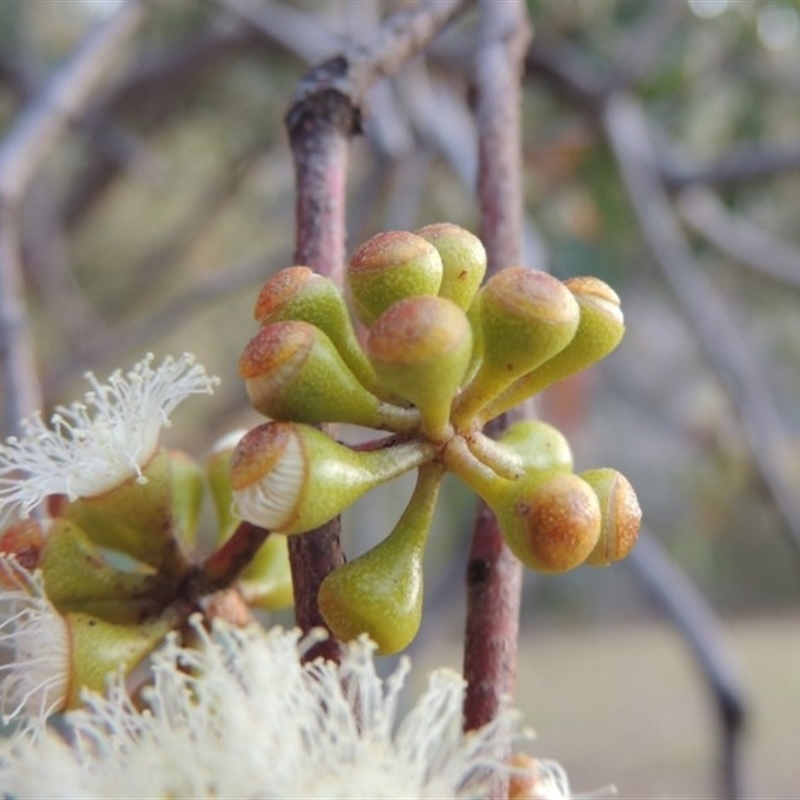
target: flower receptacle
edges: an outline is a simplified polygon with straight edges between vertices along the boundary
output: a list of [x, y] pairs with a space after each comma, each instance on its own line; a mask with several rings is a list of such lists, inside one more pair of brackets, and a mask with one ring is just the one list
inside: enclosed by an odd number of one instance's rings
[[415, 490], [402, 516], [389, 536], [366, 553], [331, 572], [323, 581], [318, 596], [319, 607], [331, 631], [340, 639], [348, 641], [365, 633], [378, 645], [378, 654], [385, 655], [399, 652], [411, 642], [418, 631], [422, 613], [423, 591], [423, 574], [422, 561], [442, 474], [441, 465], [432, 464], [420, 469]]

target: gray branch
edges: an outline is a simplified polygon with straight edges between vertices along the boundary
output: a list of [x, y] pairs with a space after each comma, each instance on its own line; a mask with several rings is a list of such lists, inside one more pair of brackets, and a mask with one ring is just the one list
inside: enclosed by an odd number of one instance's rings
[[729, 212], [715, 194], [710, 190], [697, 185], [684, 190], [677, 195], [677, 208], [685, 225], [690, 228], [734, 261], [750, 267], [759, 273], [800, 291], [800, 250], [780, 240], [755, 224], [745, 217]]
[[660, 176], [654, 148], [644, 111], [634, 97], [621, 93], [611, 97], [602, 116], [603, 124], [644, 237], [666, 281], [687, 317], [708, 359], [725, 385], [737, 409], [755, 461], [766, 485], [787, 525], [792, 545], [800, 554], [800, 499], [797, 494], [795, 477], [787, 472], [782, 455], [786, 435], [769, 391], [763, 379], [755, 357], [738, 324], [698, 268], [691, 249], [679, 224]]
[[85, 110], [143, 19], [146, 7], [137, 0], [127, 0], [111, 18], [92, 33], [47, 83], [39, 96], [17, 118], [0, 144], [0, 372], [4, 394], [1, 420], [4, 428], [15, 431], [18, 421], [41, 405], [41, 392], [36, 375], [35, 350], [28, 322], [20, 248], [19, 213], [20, 204], [37, 171], [67, 129], [71, 121]]

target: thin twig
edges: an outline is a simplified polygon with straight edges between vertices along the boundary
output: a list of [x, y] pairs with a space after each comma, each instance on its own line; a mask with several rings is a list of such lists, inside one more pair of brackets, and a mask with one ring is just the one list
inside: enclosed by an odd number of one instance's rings
[[765, 483], [784, 519], [793, 549], [800, 555], [800, 501], [796, 488], [796, 477], [787, 470], [784, 454], [786, 434], [757, 362], [739, 324], [735, 321], [696, 265], [693, 254], [679, 225], [660, 177], [654, 148], [644, 111], [636, 100], [627, 94], [619, 94], [610, 100], [602, 119], [633, 208], [646, 241], [664, 277], [688, 319], [710, 362], [724, 384], [737, 409], [756, 464]]
[[[83, 222], [123, 166], [153, 172], [153, 157], [146, 153], [137, 136], [153, 133], [169, 119], [189, 93], [229, 59], [247, 54], [259, 41], [246, 26], [212, 25], [209, 29], [169, 47], [167, 52], [147, 59], [136, 65], [88, 114], [83, 127], [86, 132], [94, 128], [103, 147], [93, 147], [94, 157], [78, 180], [73, 183], [63, 203], [64, 224], [68, 230], [76, 228]], [[121, 127], [111, 128], [114, 120], [135, 120], [136, 134]], [[116, 135], [112, 138], [108, 135], [112, 129]]]
[[145, 5], [135, 0], [129, 0], [122, 4], [113, 16], [89, 36], [45, 86], [40, 96], [18, 117], [0, 144], [0, 369], [4, 389], [2, 421], [4, 427], [13, 430], [20, 419], [41, 405], [41, 393], [36, 376], [34, 348], [28, 323], [24, 292], [19, 232], [19, 214], [20, 204], [35, 174], [56, 143], [64, 134], [71, 120], [85, 109], [136, 31], [145, 14]]
[[[383, 22], [372, 46], [351, 48], [311, 70], [298, 85], [286, 116], [286, 123], [296, 171], [296, 244], [295, 263], [307, 265], [343, 284], [346, 228], [346, 183], [349, 139], [360, 131], [364, 97], [370, 86], [383, 75], [392, 74], [408, 59], [422, 50], [462, 6], [461, 0], [447, 0], [443, 2], [425, 2], [393, 15]], [[292, 537], [289, 542], [297, 624], [305, 630], [325, 623], [316, 604], [319, 587], [326, 575], [345, 561], [340, 540], [340, 520], [336, 518], [325, 526], [299, 537]], [[322, 645], [325, 656], [337, 658], [341, 655], [340, 645], [332, 639]]]
[[[517, 0], [500, 3], [489, 0], [479, 0], [479, 39], [474, 71], [479, 158], [478, 195], [480, 210], [480, 236], [486, 248], [490, 273], [521, 262], [523, 241], [520, 80], [525, 52], [531, 35], [524, 2]], [[464, 675], [468, 684], [464, 707], [464, 730], [473, 730], [496, 718], [504, 700], [515, 690], [522, 574], [522, 567], [505, 545], [496, 517], [482, 501], [478, 508], [467, 571], [467, 614], [464, 651]], [[492, 797], [506, 797], [509, 790], [505, 780], [499, 778], [492, 790]]]
[[729, 212], [713, 192], [700, 186], [691, 186], [678, 194], [676, 198], [677, 209], [684, 223], [734, 261], [750, 267], [758, 273], [800, 291], [800, 250], [780, 240], [775, 236], [762, 229], [745, 217]]
[[[186, 291], [171, 301], [153, 310], [145, 317], [138, 316], [109, 330], [103, 337], [85, 339], [82, 348], [63, 357], [58, 365], [43, 379], [46, 396], [57, 396], [72, 378], [76, 370], [85, 368], [91, 364], [93, 368], [98, 369], [118, 363], [121, 357], [133, 350], [145, 349], [166, 336], [178, 326], [185, 324], [190, 316], [219, 301], [262, 282], [267, 268], [267, 259], [262, 256], [249, 259], [236, 264], [221, 265], [206, 277], [193, 283]], [[285, 263], [289, 256], [288, 252], [285, 258], [274, 258], [277, 263]]]
[[192, 573], [189, 580], [188, 596], [193, 599], [230, 587], [244, 569], [252, 560], [269, 535], [270, 531], [243, 520], [226, 542], [217, 549], [200, 565]]
[[647, 530], [643, 530], [635, 547], [626, 562], [641, 580], [645, 589], [658, 603], [681, 632], [708, 682], [723, 723], [723, 797], [733, 799], [745, 797], [739, 755], [742, 731], [748, 711], [748, 703], [734, 657], [723, 637], [720, 624], [703, 596], [682, 570], [675, 566], [656, 537]]
[[709, 187], [726, 188], [784, 176], [800, 169], [800, 143], [786, 145], [756, 145], [740, 146], [729, 152], [706, 164], [695, 164], [682, 161], [677, 162], [674, 157], [669, 157], [659, 154], [659, 166], [668, 190], [675, 191], [697, 184]]

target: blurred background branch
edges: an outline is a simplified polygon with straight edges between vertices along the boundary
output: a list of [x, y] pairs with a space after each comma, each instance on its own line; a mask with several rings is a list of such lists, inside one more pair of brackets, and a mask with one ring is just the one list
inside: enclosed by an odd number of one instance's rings
[[99, 87], [118, 60], [126, 42], [132, 38], [144, 16], [144, 6], [134, 0], [123, 3], [115, 14], [87, 38], [66, 63], [52, 76], [38, 96], [31, 100], [0, 140], [0, 371], [4, 388], [2, 421], [5, 428], [15, 431], [18, 421], [40, 407], [42, 399], [38, 383], [37, 361], [26, 308], [20, 236], [20, 206], [35, 174], [70, 124], [90, 103]]
[[[178, 434], [202, 454], [217, 435], [256, 422], [236, 372], [238, 354], [252, 332], [251, 304], [261, 281], [296, 260], [339, 274], [350, 250], [377, 230], [449, 220], [483, 233], [498, 264], [520, 261], [563, 277], [595, 273], [621, 294], [629, 332], [619, 352], [596, 369], [542, 396], [538, 411], [570, 435], [577, 461], [617, 465], [634, 480], [666, 573], [692, 579], [701, 617], [717, 613], [724, 632], [694, 634], [694, 653], [721, 676], [714, 697], [732, 719], [751, 709], [758, 719], [735, 762], [714, 773], [702, 697], [692, 701], [691, 667], [669, 660], [675, 649], [646, 597], [658, 597], [658, 579], [650, 575], [646, 592], [624, 571], [580, 570], [558, 579], [526, 577], [522, 590], [520, 703], [540, 733], [542, 750], [563, 760], [577, 786], [617, 782], [623, 796], [786, 795], [797, 788], [789, 689], [800, 664], [793, 634], [800, 600], [798, 477], [800, 473], [800, 342], [796, 337], [799, 217], [800, 15], [791, 2], [529, 0], [524, 6], [537, 35], [525, 50], [519, 121], [496, 110], [508, 88], [490, 88], [506, 69], [489, 69], [477, 92], [472, 67], [486, 23], [471, 3], [376, 0], [150, 3], [72, 0], [0, 4], [0, 397], [4, 437], [22, 414], [74, 398], [82, 370], [123, 368], [149, 350], [194, 352], [224, 383]], [[425, 623], [414, 658], [459, 663], [466, 609], [460, 601], [473, 509], [454, 483], [431, 544]], [[477, 185], [490, 179], [477, 158], [492, 125], [521, 140], [521, 160], [505, 163], [517, 179], [481, 207], [474, 201]], [[348, 554], [362, 552], [403, 505], [403, 497], [380, 492], [346, 518], [341, 542]], [[332, 148], [298, 154], [296, 138], [321, 96], [327, 98]], [[294, 183], [297, 174], [308, 192], [294, 243]], [[730, 669], [737, 656], [747, 663], [747, 709]], [[105, 40], [105, 56], [90, 56], [86, 73], [73, 68], [91, 43]], [[491, 205], [522, 210], [519, 219], [492, 217]], [[688, 595], [674, 584], [661, 607]], [[70, 102], [44, 100], [65, 84]], [[311, 178], [295, 171], [297, 159], [307, 158]], [[517, 3], [488, 3], [509, 14]], [[487, 145], [505, 154], [517, 145]]]

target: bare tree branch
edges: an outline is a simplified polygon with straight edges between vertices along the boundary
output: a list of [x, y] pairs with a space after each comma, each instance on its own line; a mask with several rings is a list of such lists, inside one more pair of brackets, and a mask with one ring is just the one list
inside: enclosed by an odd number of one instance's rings
[[687, 317], [710, 362], [725, 385], [738, 411], [756, 463], [770, 493], [786, 523], [790, 542], [800, 555], [800, 501], [796, 489], [796, 477], [788, 472], [782, 456], [786, 434], [752, 351], [742, 333], [742, 326], [735, 321], [696, 265], [691, 250], [677, 221], [661, 179], [649, 128], [642, 107], [630, 95], [620, 94], [611, 98], [603, 116], [603, 123], [644, 237], [671, 290]]
[[650, 74], [663, 58], [664, 47], [679, 25], [689, 14], [689, 6], [680, 2], [642, 4], [642, 16], [631, 28], [626, 30], [619, 49], [615, 54], [614, 63], [606, 73], [604, 94], [629, 88], [636, 82]]
[[[118, 173], [121, 166], [152, 173], [152, 160], [138, 140], [138, 135], [154, 132], [169, 119], [192, 88], [200, 84], [229, 59], [250, 52], [259, 40], [247, 26], [215, 25], [184, 42], [171, 46], [167, 53], [143, 61], [120, 82], [101, 103], [92, 109], [85, 130], [91, 130], [94, 124], [100, 144], [95, 150], [95, 157], [80, 178], [73, 185], [63, 202], [64, 223], [68, 230], [79, 225]], [[108, 135], [112, 120], [131, 120], [139, 134], [115, 126], [113, 140]]]
[[146, 7], [137, 0], [127, 0], [111, 18], [90, 35], [48, 82], [39, 98], [18, 117], [0, 144], [0, 366], [4, 389], [2, 421], [5, 427], [13, 431], [20, 419], [41, 405], [41, 395], [36, 376], [34, 348], [29, 329], [25, 304], [19, 236], [19, 205], [34, 175], [72, 120], [88, 106], [98, 86], [104, 81], [143, 19]]
[[691, 185], [699, 184], [709, 187], [725, 188], [777, 177], [800, 170], [800, 143], [793, 145], [776, 145], [766, 146], [762, 144], [746, 146], [741, 146], [711, 162], [704, 165], [693, 164], [659, 153], [659, 166], [668, 190], [676, 191]]
[[[295, 165], [297, 190], [296, 209], [297, 225], [295, 263], [307, 265], [343, 284], [346, 228], [346, 184], [349, 139], [361, 129], [362, 106], [366, 92], [376, 80], [399, 69], [403, 62], [422, 50], [461, 7], [461, 0], [441, 0], [437, 2], [424, 2], [399, 12], [383, 22], [372, 45], [348, 48], [344, 53], [321, 64], [309, 72], [298, 85], [286, 116], [286, 123]], [[338, 518], [319, 529], [289, 540], [297, 624], [305, 630], [325, 623], [316, 604], [319, 586], [326, 575], [345, 561], [339, 535], [340, 522]], [[326, 656], [337, 659], [341, 651], [337, 642], [324, 643]]]
[[[523, 210], [521, 148], [521, 76], [524, 56], [531, 34], [524, 1], [517, 0], [500, 3], [489, 0], [479, 0], [479, 39], [474, 69], [479, 162], [477, 191], [480, 210], [480, 236], [487, 250], [489, 274], [522, 261], [523, 231]], [[479, 503], [467, 570], [467, 614], [464, 653], [464, 676], [468, 683], [464, 709], [464, 730], [477, 729], [497, 716], [504, 698], [512, 694], [516, 686], [517, 654], [522, 577], [522, 566], [505, 545], [496, 517], [483, 501]], [[508, 787], [505, 780], [499, 778], [492, 790], [492, 797], [508, 797]], [[501, 418], [494, 426], [495, 431], [506, 423]]]
[[272, 42], [277, 43], [307, 63], [315, 63], [333, 55], [342, 45], [325, 26], [324, 21], [318, 14], [312, 23], [310, 15], [285, 4], [277, 3], [255, 3], [248, 0], [218, 0], [218, 4]]
[[677, 208], [684, 223], [734, 261], [748, 266], [763, 275], [780, 282], [796, 290], [800, 290], [800, 249], [791, 246], [757, 226], [745, 217], [730, 213], [714, 193], [707, 189], [693, 185], [677, 194]]
[[[66, 356], [50, 374], [45, 376], [44, 386], [47, 396], [58, 395], [77, 370], [87, 368], [90, 364], [93, 369], [113, 366], [127, 353], [138, 348], [145, 349], [166, 336], [179, 325], [184, 324], [191, 315], [220, 300], [263, 282], [267, 269], [267, 260], [263, 257], [256, 257], [237, 264], [222, 265], [204, 280], [192, 282], [191, 288], [170, 302], [154, 309], [145, 317], [136, 317], [108, 331], [104, 336], [84, 339], [82, 348]], [[286, 258], [276, 259], [284, 263], [290, 258], [287, 252]]]
[[644, 529], [627, 560], [646, 590], [659, 604], [683, 635], [694, 657], [701, 666], [724, 723], [723, 772], [723, 797], [732, 799], [745, 797], [739, 752], [741, 745], [741, 733], [748, 711], [748, 701], [734, 656], [722, 634], [720, 624], [704, 598], [682, 570], [675, 566], [656, 537]]

